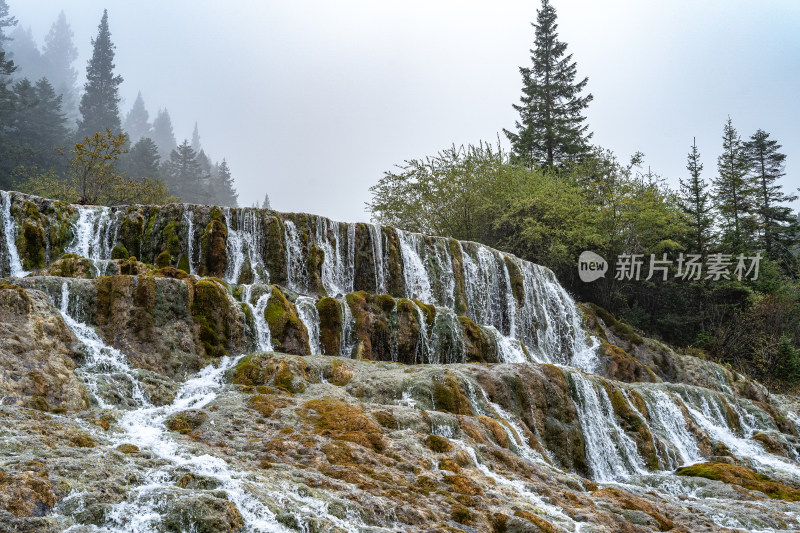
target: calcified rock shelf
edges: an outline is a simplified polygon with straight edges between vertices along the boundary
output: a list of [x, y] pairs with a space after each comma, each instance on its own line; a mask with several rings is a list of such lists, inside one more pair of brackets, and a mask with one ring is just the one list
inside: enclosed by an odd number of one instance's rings
[[797, 398], [770, 395], [763, 387], [718, 365], [683, 355], [639, 335], [597, 306], [576, 304], [548, 270], [478, 244], [413, 234], [375, 225], [338, 223], [312, 215], [188, 205], [82, 208], [17, 193], [1, 193], [0, 252], [0, 436], [0, 532], [440, 531], [499, 532], [800, 531], [800, 421]]

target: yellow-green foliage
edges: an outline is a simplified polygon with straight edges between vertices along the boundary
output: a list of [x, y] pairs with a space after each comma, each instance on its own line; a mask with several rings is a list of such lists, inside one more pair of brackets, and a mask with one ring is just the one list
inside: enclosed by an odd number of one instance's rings
[[284, 360], [277, 360], [273, 356], [257, 354], [244, 357], [239, 362], [231, 371], [233, 384], [259, 388], [271, 382], [277, 388], [292, 393], [304, 392], [305, 388], [304, 380], [307, 367], [304, 361], [295, 362], [291, 365]]
[[124, 260], [128, 258], [130, 254], [124, 245], [118, 244], [113, 249], [111, 255], [111, 260]]
[[320, 320], [320, 342], [322, 353], [328, 355], [339, 355], [342, 323], [341, 311], [339, 302], [333, 298], [327, 297], [319, 300], [316, 305]]
[[345, 386], [353, 377], [354, 373], [345, 363], [338, 359], [334, 359], [331, 361], [330, 382], [333, 384], [339, 386]]
[[278, 287], [274, 285], [267, 305], [264, 311], [264, 317], [270, 329], [272, 342], [275, 350], [298, 355], [310, 355], [310, 350], [307, 329], [298, 315], [296, 308], [286, 297]]
[[443, 453], [448, 452], [453, 450], [453, 444], [447, 438], [436, 435], [428, 435], [425, 440], [425, 444], [435, 453]]
[[716, 462], [708, 462], [677, 468], [676, 475], [700, 477], [719, 481], [757, 491], [767, 494], [770, 498], [791, 501], [800, 501], [800, 489], [775, 481], [767, 476], [756, 472], [747, 467]]
[[204, 279], [194, 283], [194, 291], [191, 311], [194, 321], [200, 328], [200, 340], [205, 350], [206, 355], [210, 357], [217, 357], [228, 355], [228, 337], [229, 321], [232, 320], [226, 288], [218, 281], [211, 279]]
[[162, 251], [158, 256], [156, 260], [156, 266], [159, 268], [169, 267], [172, 262], [172, 257], [168, 251]]
[[432, 382], [434, 407], [436, 410], [448, 412], [455, 414], [468, 415], [473, 415], [472, 409], [468, 399], [463, 390], [457, 378], [451, 371], [447, 370], [444, 375], [435, 377]]
[[[671, 531], [674, 527], [673, 522], [659, 511], [653, 504], [643, 499], [613, 487], [607, 487], [593, 492], [593, 497], [608, 499], [613, 501], [615, 505], [623, 509], [639, 511], [648, 515], [657, 522], [659, 531]], [[554, 529], [544, 531], [558, 531]]]
[[168, 418], [166, 422], [166, 425], [169, 430], [183, 434], [191, 433], [193, 431], [198, 428], [207, 420], [208, 416], [204, 411], [186, 411], [184, 412], [178, 413]]
[[171, 256], [176, 257], [180, 254], [181, 248], [179, 234], [181, 227], [181, 223], [174, 221], [170, 221], [165, 227], [162, 233], [166, 246], [166, 250]]
[[383, 451], [385, 445], [382, 435], [380, 426], [374, 422], [357, 406], [326, 397], [322, 399], [309, 401], [304, 404], [305, 416], [313, 422], [316, 432], [336, 440], [342, 440], [352, 442], [377, 451]]

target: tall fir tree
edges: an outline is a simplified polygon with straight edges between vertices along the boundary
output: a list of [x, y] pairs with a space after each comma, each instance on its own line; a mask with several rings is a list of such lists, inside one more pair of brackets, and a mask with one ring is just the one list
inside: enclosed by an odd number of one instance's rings
[[749, 175], [749, 165], [741, 139], [729, 116], [724, 128], [723, 135], [723, 152], [718, 158], [718, 175], [714, 182], [714, 199], [721, 218], [722, 240], [723, 248], [732, 253], [741, 253], [749, 251], [756, 229], [753, 215], [755, 207], [753, 182]]
[[96, 132], [103, 132], [108, 129], [117, 134], [122, 131], [119, 113], [119, 86], [123, 80], [122, 76], [114, 74], [114, 53], [115, 46], [112, 42], [108, 22], [108, 13], [105, 9], [99, 26], [97, 38], [92, 40], [93, 54], [87, 65], [87, 80], [84, 87], [84, 92], [79, 106], [81, 117], [78, 124], [78, 137], [91, 136]]
[[14, 86], [17, 104], [15, 137], [18, 143], [30, 153], [30, 157], [19, 161], [19, 164], [34, 165], [46, 170], [52, 167], [65, 167], [64, 160], [55, 149], [63, 146], [67, 143], [68, 130], [66, 126], [66, 119], [62, 111], [61, 102], [61, 96], [57, 94], [47, 79], [43, 78], [34, 85], [26, 78], [17, 82]]
[[165, 180], [172, 194], [181, 198], [184, 203], [207, 203], [210, 197], [210, 176], [204, 172], [200, 163], [197, 158], [197, 154], [192, 148], [187, 139], [171, 152], [169, 160], [164, 163], [163, 168]]
[[121, 170], [128, 176], [134, 178], [161, 178], [160, 163], [160, 158], [156, 144], [148, 137], [142, 137], [133, 146], [130, 151], [121, 158], [120, 165]]
[[78, 57], [78, 51], [74, 43], [74, 35], [63, 11], [61, 11], [58, 17], [51, 27], [45, 39], [42, 54], [46, 69], [47, 77], [57, 92], [62, 95], [62, 106], [68, 120], [68, 124], [72, 127], [77, 123], [79, 116], [77, 91], [76, 87], [78, 72], [73, 66]]
[[153, 121], [151, 137], [158, 147], [161, 158], [165, 161], [171, 157], [171, 152], [177, 148], [177, 144], [168, 110], [166, 108], [160, 109], [156, 117]]
[[786, 155], [780, 152], [782, 146], [775, 140], [770, 138], [770, 134], [759, 128], [744, 145], [744, 152], [750, 167], [751, 176], [754, 182], [756, 214], [760, 236], [760, 245], [771, 259], [786, 259], [791, 257], [790, 248], [796, 241], [798, 230], [797, 220], [790, 207], [783, 205], [797, 199], [797, 195], [789, 195], [783, 192], [782, 185], [778, 182], [785, 174], [785, 163]]
[[703, 169], [695, 139], [687, 158], [687, 169], [689, 173], [689, 179], [680, 179], [680, 193], [681, 207], [687, 216], [693, 244], [696, 248], [696, 253], [702, 253], [706, 251], [713, 237], [714, 220], [710, 203], [710, 194], [707, 190], [708, 184], [700, 176]]
[[594, 97], [590, 94], [580, 96], [587, 84], [588, 77], [576, 82], [577, 67], [570, 54], [566, 54], [567, 44], [558, 40], [556, 12], [548, 0], [542, 0], [542, 6], [537, 12], [537, 22], [532, 24], [535, 29], [535, 48], [531, 50], [532, 66], [519, 68], [523, 81], [523, 93], [519, 105], [513, 106], [520, 116], [516, 123], [516, 132], [503, 130], [511, 143], [514, 155], [521, 161], [550, 168], [574, 160], [588, 152], [588, 142], [592, 135], [588, 130], [583, 112]]
[[202, 151], [202, 145], [201, 145], [199, 132], [197, 122], [195, 122], [193, 131], [192, 136], [191, 145], [193, 149], [198, 153]]
[[213, 178], [213, 185], [212, 189], [214, 193], [214, 202], [219, 205], [233, 207], [238, 207], [238, 194], [235, 188], [234, 180], [226, 160], [224, 159], [216, 166]]
[[0, 0], [0, 188], [5, 189], [10, 188], [12, 179], [11, 172], [15, 165], [15, 159], [19, 150], [19, 146], [14, 137], [14, 120], [16, 97], [11, 87], [12, 79], [16, 67], [12, 59], [8, 56], [7, 51], [9, 28], [13, 28], [16, 24], [16, 19], [10, 16], [8, 7], [5, 0]]
[[46, 67], [43, 57], [36, 43], [31, 29], [17, 26], [11, 35], [8, 49], [11, 56], [18, 68], [14, 75], [18, 80], [24, 77], [32, 80], [36, 80], [47, 76]]
[[9, 9], [6, 0], [0, 0], [0, 50], [8, 52], [7, 41], [11, 40], [10, 34], [11, 30], [8, 28], [14, 28], [17, 24], [17, 19], [9, 14]]
[[152, 127], [149, 121], [149, 114], [146, 109], [141, 92], [139, 91], [132, 107], [126, 116], [123, 127], [129, 137], [129, 141], [135, 144], [141, 139], [150, 136]]

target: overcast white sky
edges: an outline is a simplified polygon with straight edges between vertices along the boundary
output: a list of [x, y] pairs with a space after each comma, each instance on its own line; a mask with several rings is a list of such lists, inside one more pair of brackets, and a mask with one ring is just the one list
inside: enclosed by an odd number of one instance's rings
[[[203, 146], [216, 161], [226, 156], [236, 179], [241, 205], [250, 205], [268, 192], [274, 209], [316, 213], [347, 221], [367, 221], [368, 188], [397, 162], [432, 154], [451, 145], [495, 139], [502, 128], [512, 128], [521, 87], [518, 66], [528, 64], [538, 1], [405, 0], [401, 1], [311, 0], [274, 1], [140, 0], [134, 3], [87, 0], [7, 0], [11, 11], [40, 43], [61, 9], [65, 11], [80, 52], [77, 66], [82, 76], [103, 8], [108, 7], [112, 39], [117, 47], [117, 70], [125, 79], [122, 86], [123, 116], [141, 89], [152, 120], [160, 106], [169, 108], [179, 143], [198, 121]], [[595, 143], [615, 151], [623, 160], [638, 149], [646, 154], [647, 163], [677, 186], [694, 135], [702, 154], [707, 180], [715, 173], [723, 125], [729, 114], [744, 138], [761, 127], [782, 143], [788, 156], [786, 188], [800, 187], [800, 98], [800, 3], [796, 0], [749, 1], [737, 0], [552, 0], [558, 14], [559, 30], [595, 98], [587, 112]]]

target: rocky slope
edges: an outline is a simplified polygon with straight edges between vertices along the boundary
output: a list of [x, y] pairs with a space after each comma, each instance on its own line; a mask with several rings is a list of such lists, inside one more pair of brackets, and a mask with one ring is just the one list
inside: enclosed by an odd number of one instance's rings
[[598, 531], [794, 531], [800, 529], [800, 419], [797, 399], [770, 395], [763, 387], [719, 365], [681, 354], [641, 336], [599, 307], [575, 304], [547, 270], [474, 243], [427, 237], [365, 224], [342, 225], [320, 217], [196, 206], [83, 208], [13, 193], [2, 193], [0, 319], [0, 531]]

